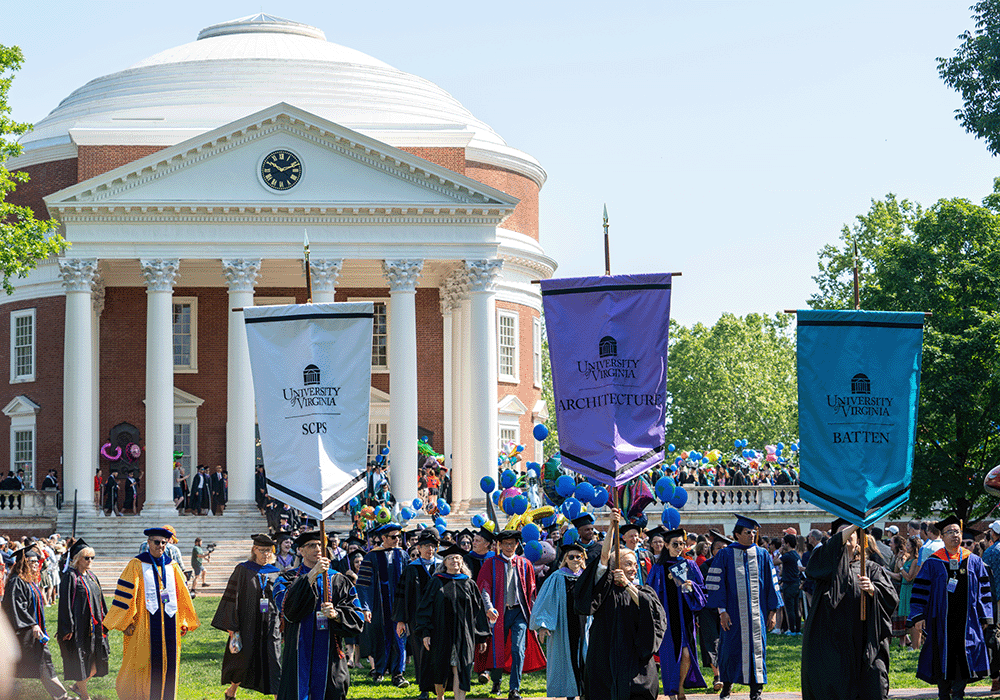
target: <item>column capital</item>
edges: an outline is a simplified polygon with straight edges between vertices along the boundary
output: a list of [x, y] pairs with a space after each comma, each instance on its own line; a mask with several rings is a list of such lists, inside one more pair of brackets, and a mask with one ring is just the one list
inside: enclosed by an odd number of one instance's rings
[[415, 291], [417, 281], [422, 271], [424, 260], [383, 260], [383, 274], [389, 285], [390, 292]]
[[140, 263], [143, 274], [146, 280], [147, 291], [172, 291], [178, 274], [179, 259], [141, 259]]
[[223, 259], [222, 264], [223, 274], [225, 278], [230, 292], [253, 292], [259, 273], [261, 265], [261, 259]]
[[467, 292], [468, 286], [464, 270], [456, 270], [448, 275], [439, 291], [442, 315], [449, 314], [454, 309], [458, 307], [463, 299], [467, 298]]
[[[343, 264], [343, 259], [316, 259], [310, 258], [309, 263], [309, 271], [311, 278], [313, 291], [328, 292], [335, 292], [337, 282], [341, 273]], [[303, 268], [306, 264], [303, 260]]]
[[62, 283], [67, 292], [93, 292], [95, 281], [98, 276], [98, 259], [83, 259], [79, 258], [67, 259], [63, 258], [58, 260]]
[[503, 259], [487, 259], [485, 260], [466, 260], [464, 270], [468, 292], [494, 292], [496, 287], [496, 279], [502, 269]]

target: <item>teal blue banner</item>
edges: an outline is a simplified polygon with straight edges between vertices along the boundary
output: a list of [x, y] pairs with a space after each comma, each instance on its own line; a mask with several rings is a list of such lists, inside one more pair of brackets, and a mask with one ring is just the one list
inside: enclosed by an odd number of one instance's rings
[[800, 457], [800, 495], [804, 500], [862, 527], [868, 527], [909, 499], [917, 416], [924, 316], [920, 313], [857, 311], [797, 311], [797, 349]]

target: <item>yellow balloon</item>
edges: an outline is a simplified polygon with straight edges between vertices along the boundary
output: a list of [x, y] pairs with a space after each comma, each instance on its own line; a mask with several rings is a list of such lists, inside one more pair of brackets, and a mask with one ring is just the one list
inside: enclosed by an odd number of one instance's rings
[[539, 522], [544, 519], [549, 517], [555, 513], [555, 509], [551, 506], [547, 505], [526, 512], [525, 517], [525, 524], [528, 522]]
[[719, 456], [717, 452], [713, 451], [713, 452], [709, 453], [708, 458], [709, 458], [709, 462], [715, 464], [718, 460]]

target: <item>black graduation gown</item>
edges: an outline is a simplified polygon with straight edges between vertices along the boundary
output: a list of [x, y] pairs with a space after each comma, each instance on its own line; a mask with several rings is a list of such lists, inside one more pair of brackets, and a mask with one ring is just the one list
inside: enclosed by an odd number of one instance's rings
[[477, 581], [479, 573], [485, 560], [491, 553], [488, 552], [483, 558], [481, 558], [473, 552], [471, 551], [463, 555], [466, 564], [469, 568], [471, 572], [471, 577], [473, 581]]
[[[421, 691], [434, 692], [433, 683], [429, 682], [424, 671], [426, 661], [422, 639], [412, 633], [414, 626], [418, 605], [432, 578], [431, 572], [418, 559], [410, 562], [404, 569], [402, 576], [397, 586], [393, 608], [393, 622], [405, 622], [410, 632], [407, 641], [410, 653], [413, 657], [416, 680]], [[435, 561], [431, 565], [432, 571], [439, 562]]]
[[[272, 600], [273, 587], [280, 570], [270, 565], [263, 567], [250, 561], [239, 564], [233, 571], [212, 621], [212, 626], [223, 631], [239, 631], [243, 648], [239, 653], [233, 654], [227, 641], [222, 663], [221, 684], [239, 683], [243, 687], [265, 694], [272, 695], [278, 692], [281, 669], [280, 664], [281, 635], [279, 610]], [[267, 612], [261, 612], [261, 598], [267, 600]]]
[[103, 490], [104, 488], [103, 498], [104, 510], [108, 512], [113, 512], [117, 510], [119, 494], [119, 487], [117, 479], [110, 477], [104, 483]]
[[[101, 586], [96, 576], [89, 571], [82, 575], [75, 569], [69, 568], [61, 577], [60, 586], [57, 635], [64, 666], [64, 677], [69, 680], [82, 680], [88, 678], [91, 667], [96, 665], [96, 676], [108, 675], [109, 644], [103, 625], [107, 609]], [[62, 639], [67, 634], [74, 635], [68, 640]]]
[[[343, 700], [347, 698], [350, 681], [348, 660], [343, 650], [343, 638], [359, 636], [364, 628], [364, 619], [356, 602], [356, 593], [349, 579], [342, 574], [328, 572], [325, 576], [331, 591], [331, 600], [339, 612], [338, 620], [327, 619], [328, 631], [317, 630], [316, 614], [321, 606], [321, 592], [318, 579], [316, 585], [310, 583], [302, 566], [297, 571], [301, 573], [288, 586], [282, 598], [282, 613], [286, 623], [281, 677], [277, 700], [298, 700], [308, 694], [310, 700]], [[325, 693], [321, 699], [317, 693], [308, 693], [309, 689], [322, 685], [321, 672], [325, 680]], [[290, 574], [285, 572], [279, 577], [278, 586], [282, 586], [282, 579]]]
[[[889, 643], [891, 636], [891, 617], [898, 601], [898, 596], [886, 570], [871, 560], [866, 561], [867, 575], [875, 586], [875, 596], [861, 593], [858, 581], [860, 562], [852, 562], [843, 542], [843, 533], [837, 533], [822, 546], [812, 551], [805, 573], [815, 584], [813, 600], [804, 628], [802, 649], [801, 680], [803, 700], [853, 700], [857, 698], [885, 698], [888, 694]], [[867, 621], [860, 620], [860, 601], [863, 594], [866, 601]]]
[[255, 501], [258, 507], [259, 508], [263, 508], [265, 504], [267, 494], [266, 477], [264, 473], [255, 473]]
[[44, 669], [49, 677], [54, 676], [54, 669], [48, 645], [37, 641], [31, 629], [37, 624], [45, 633], [44, 605], [41, 592], [37, 585], [29, 583], [18, 577], [11, 577], [7, 583], [2, 608], [14, 632], [20, 651], [20, 656], [15, 671], [15, 678], [40, 678]]
[[202, 474], [196, 474], [192, 485], [191, 494], [191, 508], [194, 510], [202, 510], [211, 511], [212, 507], [212, 502], [208, 479]]
[[215, 472], [211, 474], [209, 478], [210, 490], [212, 502], [216, 508], [223, 506], [226, 502], [225, 486], [223, 474]]
[[436, 574], [431, 580], [421, 599], [416, 613], [415, 636], [422, 643], [423, 638], [430, 637], [431, 643], [425, 675], [431, 686], [438, 684], [450, 689], [452, 682], [452, 656], [456, 656], [459, 684], [460, 689], [469, 692], [471, 685], [471, 674], [477, 645], [488, 642], [492, 635], [488, 622], [481, 592], [473, 580], [465, 576], [453, 577], [447, 574]]
[[659, 687], [659, 676], [653, 656], [658, 650], [667, 628], [666, 614], [655, 592], [648, 586], [639, 586], [639, 604], [634, 603], [626, 590], [614, 584], [610, 567], [597, 579], [598, 560], [589, 564], [579, 578], [575, 587], [575, 603], [578, 614], [593, 616], [585, 665], [587, 697], [611, 700], [657, 700]]
[[[720, 614], [717, 608], [705, 607], [697, 613], [698, 623], [698, 635], [701, 654], [701, 662], [703, 666], [713, 666], [718, 667], [719, 643], [721, 631]], [[708, 558], [699, 567], [703, 577], [706, 577], [712, 562], [713, 558]]]
[[130, 512], [135, 504], [137, 499], [137, 483], [134, 478], [128, 477], [126, 480], [123, 507], [123, 511]]

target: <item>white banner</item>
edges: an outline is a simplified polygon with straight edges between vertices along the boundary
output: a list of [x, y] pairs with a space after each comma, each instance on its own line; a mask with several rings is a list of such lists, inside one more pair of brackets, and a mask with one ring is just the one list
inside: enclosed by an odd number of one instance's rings
[[316, 518], [326, 519], [366, 487], [373, 322], [373, 302], [348, 302], [344, 303], [248, 307], [243, 310], [255, 392], [256, 408], [269, 495]]

